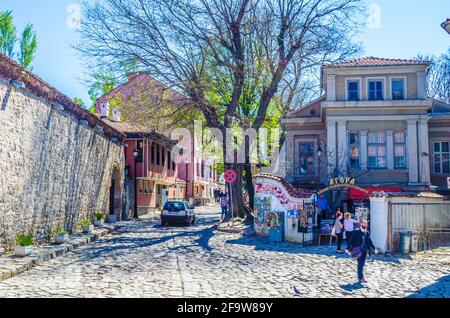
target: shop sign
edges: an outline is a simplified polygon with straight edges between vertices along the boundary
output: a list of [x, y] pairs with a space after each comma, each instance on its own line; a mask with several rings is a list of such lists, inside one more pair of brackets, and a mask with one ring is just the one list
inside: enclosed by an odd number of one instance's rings
[[339, 177], [331, 179], [330, 180], [328, 184], [328, 187], [318, 192], [318, 195], [337, 189], [349, 188], [350, 189], [356, 189], [364, 193], [368, 194], [370, 192], [369, 191], [360, 187], [356, 186], [356, 180], [355, 178], [345, 177]]

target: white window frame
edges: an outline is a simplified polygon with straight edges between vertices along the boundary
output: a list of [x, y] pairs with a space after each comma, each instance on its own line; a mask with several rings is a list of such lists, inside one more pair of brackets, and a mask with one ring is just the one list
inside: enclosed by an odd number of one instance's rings
[[[393, 147], [392, 152], [393, 150], [394, 165], [394, 169], [397, 170], [404, 170], [408, 169], [408, 148], [407, 131], [397, 130], [393, 132]], [[405, 157], [405, 166], [403, 167], [396, 167], [395, 164], [395, 146], [400, 143], [396, 143], [395, 140], [395, 133], [397, 133], [402, 132], [404, 135]]]
[[[295, 157], [295, 174], [299, 176], [306, 177], [316, 177], [318, 176], [319, 164], [319, 159], [317, 153], [317, 139], [309, 138], [296, 138], [295, 144], [296, 146]], [[312, 174], [301, 174], [300, 171], [300, 157], [299, 148], [300, 144], [313, 144], [314, 164], [314, 173]]]
[[393, 90], [392, 88], [393, 80], [398, 80], [400, 79], [404, 81], [404, 100], [408, 100], [408, 87], [407, 76], [391, 76], [390, 79], [390, 99], [393, 100]]
[[[380, 100], [372, 100], [375, 101], [383, 101], [387, 99], [387, 94], [386, 85], [387, 81], [386, 77], [367, 77], [366, 80], [366, 100], [369, 101], [369, 93], [370, 91], [369, 86], [369, 82], [372, 81], [382, 81], [383, 83], [383, 98]], [[371, 99], [370, 101], [372, 101]]]
[[[370, 170], [387, 170], [388, 168], [388, 164], [387, 160], [388, 156], [387, 151], [388, 151], [387, 142], [387, 135], [385, 131], [369, 131], [367, 134], [367, 169]], [[384, 145], [385, 149], [385, 156], [386, 166], [384, 167], [378, 167], [378, 160], [377, 161], [377, 167], [370, 167], [369, 162], [369, 157], [370, 159], [369, 152], [369, 146], [372, 145], [382, 145], [378, 143], [374, 144], [369, 142], [369, 135], [372, 133], [381, 134], [382, 132], [385, 136], [385, 141]], [[378, 153], [376, 157], [378, 159]]]
[[[437, 139], [431, 141], [432, 143], [432, 169], [433, 175], [442, 176], [447, 176], [448, 174], [449, 173], [444, 173], [442, 167], [443, 169], [442, 160], [442, 153], [443, 155], [442, 148], [442, 143], [449, 143], [449, 156], [450, 154], [450, 140], [443, 140]], [[439, 173], [438, 174], [435, 170], [435, 155], [437, 154], [441, 155], [441, 172]], [[441, 145], [441, 151], [437, 153], [436, 153], [434, 149], [435, 143], [440, 143]]]
[[348, 83], [351, 82], [358, 82], [359, 88], [358, 96], [359, 100], [357, 101], [362, 101], [362, 78], [358, 77], [354, 77], [356, 78], [346, 78], [345, 81], [345, 100], [348, 101], [349, 101], [348, 88]]
[[348, 161], [350, 166], [351, 155], [350, 151], [351, 149], [350, 136], [351, 134], [355, 134], [358, 135], [358, 145], [359, 153], [358, 162], [358, 166], [356, 167], [351, 167], [349, 168], [357, 170], [361, 169], [361, 151], [362, 147], [361, 142], [361, 134], [359, 131], [353, 130], [355, 131], [349, 131], [348, 134]]

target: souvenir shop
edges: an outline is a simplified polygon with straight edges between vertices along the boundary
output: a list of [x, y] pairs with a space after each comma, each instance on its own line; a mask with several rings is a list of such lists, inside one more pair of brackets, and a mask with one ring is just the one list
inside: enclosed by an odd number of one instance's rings
[[273, 241], [284, 241], [301, 243], [305, 244], [312, 244], [316, 241], [317, 217], [315, 203], [316, 195], [314, 191], [303, 191], [300, 193], [294, 189], [283, 179], [275, 176], [265, 175], [260, 175], [255, 178], [255, 208], [256, 212], [255, 223], [255, 230], [257, 235], [268, 237]]

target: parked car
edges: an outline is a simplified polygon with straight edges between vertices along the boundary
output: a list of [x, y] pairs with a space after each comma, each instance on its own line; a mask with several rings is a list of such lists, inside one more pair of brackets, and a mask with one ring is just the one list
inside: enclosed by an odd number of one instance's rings
[[168, 200], [165, 204], [161, 213], [161, 224], [164, 226], [175, 224], [191, 225], [195, 224], [196, 218], [194, 211], [195, 208], [190, 205], [188, 201], [174, 200]]

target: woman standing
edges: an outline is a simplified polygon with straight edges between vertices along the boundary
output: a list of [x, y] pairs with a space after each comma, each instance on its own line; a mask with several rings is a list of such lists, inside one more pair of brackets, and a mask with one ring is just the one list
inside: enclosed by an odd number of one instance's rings
[[343, 236], [344, 226], [342, 221], [343, 217], [342, 213], [341, 212], [337, 212], [335, 224], [335, 231], [337, 238], [337, 248], [336, 253], [341, 254], [344, 252], [341, 249], [342, 244], [343, 240]]
[[359, 283], [366, 283], [364, 272], [364, 268], [367, 254], [371, 255], [371, 251], [374, 251], [375, 255], [379, 253], [375, 248], [370, 236], [370, 232], [367, 230], [368, 226], [368, 221], [362, 219], [360, 229], [353, 232], [352, 236], [346, 251], [348, 254], [357, 259], [357, 269], [358, 279]]
[[354, 228], [354, 224], [355, 222], [351, 217], [351, 215], [348, 211], [344, 216], [344, 227], [347, 244], [348, 247]]

